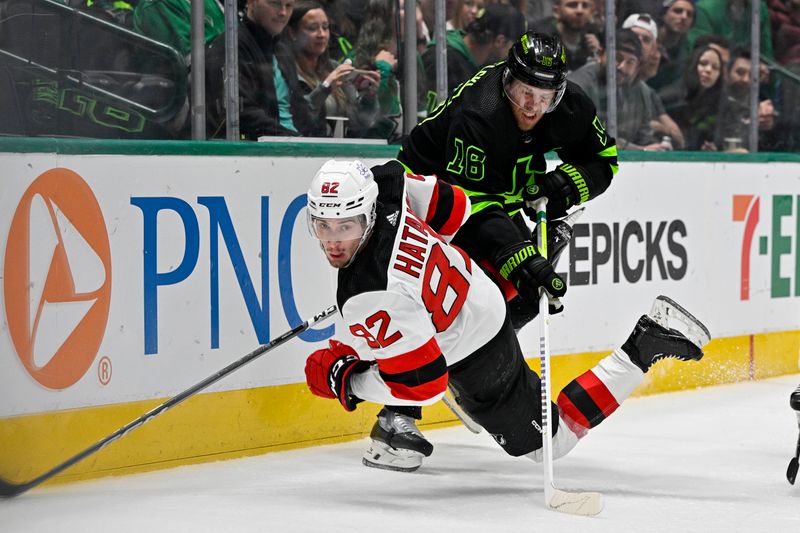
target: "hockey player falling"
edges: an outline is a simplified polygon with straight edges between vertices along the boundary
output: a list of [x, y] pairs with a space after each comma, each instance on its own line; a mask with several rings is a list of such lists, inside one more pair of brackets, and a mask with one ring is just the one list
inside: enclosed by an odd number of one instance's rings
[[[449, 383], [458, 394], [462, 408], [511, 456], [526, 456], [538, 462], [542, 457], [540, 377], [526, 365], [500, 289], [464, 251], [447, 243], [471, 212], [465, 192], [433, 177], [409, 174], [395, 161], [369, 169], [359, 161], [327, 161], [317, 172], [308, 191], [308, 224], [330, 264], [338, 269], [337, 302], [349, 339], [331, 340], [329, 346], [308, 356], [305, 371], [308, 386], [315, 395], [338, 400], [348, 412], [364, 400], [382, 404], [418, 406], [431, 404], [442, 398]], [[568, 453], [589, 430], [603, 421], [639, 386], [649, 368], [660, 359], [700, 360], [709, 337], [706, 328], [678, 306], [669, 310], [692, 325], [688, 336], [666, 326], [665, 315], [642, 315], [624, 344], [565, 387], [552, 407], [553, 458]], [[372, 444], [367, 456], [378, 467], [412, 471], [420, 466], [426, 450], [414, 446], [415, 427], [401, 415], [383, 410], [371, 434]], [[539, 279], [544, 289], [553, 295], [562, 295], [567, 288], [553, 289], [559, 280], [547, 259], [542, 261]]]

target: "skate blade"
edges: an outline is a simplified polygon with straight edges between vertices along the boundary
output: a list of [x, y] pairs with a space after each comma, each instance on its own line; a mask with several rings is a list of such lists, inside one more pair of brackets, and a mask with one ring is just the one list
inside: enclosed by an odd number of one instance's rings
[[799, 467], [800, 469], [800, 464], [797, 457], [796, 457], [791, 460], [787, 469], [786, 477], [790, 484], [794, 485], [797, 475]]
[[384, 444], [379, 442], [373, 441], [362, 457], [362, 463], [366, 466], [381, 469], [402, 472], [412, 472], [417, 470], [421, 465], [424, 456], [419, 452], [397, 448], [391, 448]]
[[[649, 316], [663, 327], [677, 329], [682, 333], [694, 344], [701, 349], [712, 339], [709, 331], [705, 325], [684, 308], [668, 297], [661, 295], [654, 300]], [[675, 321], [679, 322], [683, 327], [676, 327]]]

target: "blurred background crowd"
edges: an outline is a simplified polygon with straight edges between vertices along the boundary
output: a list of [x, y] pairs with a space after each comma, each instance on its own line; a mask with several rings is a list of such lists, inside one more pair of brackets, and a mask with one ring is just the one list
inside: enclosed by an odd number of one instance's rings
[[[437, 62], [441, 64], [434, 37], [436, 0], [417, 0], [413, 17], [416, 29], [415, 77], [404, 66], [405, 0], [240, 0], [227, 3], [235, 6], [236, 42], [237, 83], [233, 84], [225, 62], [231, 57], [232, 41], [226, 53], [226, 19], [222, 0], [204, 0], [204, 38], [193, 42], [204, 54], [193, 53], [190, 0], [0, 0], [0, 135], [143, 139], [198, 139], [192, 124], [193, 110], [202, 107], [202, 139], [230, 139], [230, 102], [238, 102], [237, 139], [345, 137], [395, 143], [403, 137], [403, 119], [423, 120], [443, 99], [437, 88]], [[623, 150], [752, 151], [800, 151], [800, 0], [759, 0], [760, 53], [754, 70], [750, 44], [752, 31], [750, 0], [625, 0], [614, 2], [614, 25], [606, 22], [606, 2], [599, 0], [445, 0], [446, 90], [449, 95], [486, 65], [504, 60], [512, 43], [527, 29], [559, 35], [568, 52], [569, 77], [594, 100], [601, 120], [607, 121], [609, 91], [615, 92], [617, 145]], [[614, 29], [616, 79], [611, 87], [606, 49], [608, 27]], [[202, 57], [203, 90], [192, 86], [193, 58]], [[754, 101], [758, 120], [757, 148], [749, 144]], [[416, 109], [406, 109], [405, 91], [416, 91]], [[757, 70], [758, 84], [750, 77]]]

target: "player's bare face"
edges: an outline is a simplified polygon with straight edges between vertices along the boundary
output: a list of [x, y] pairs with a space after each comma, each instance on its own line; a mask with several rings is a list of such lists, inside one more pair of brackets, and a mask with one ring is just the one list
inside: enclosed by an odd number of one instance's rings
[[538, 123], [549, 108], [555, 96], [555, 90], [544, 89], [528, 85], [518, 80], [514, 80], [507, 84], [505, 89], [507, 98], [511, 104], [512, 113], [519, 129], [523, 131], [530, 131]]

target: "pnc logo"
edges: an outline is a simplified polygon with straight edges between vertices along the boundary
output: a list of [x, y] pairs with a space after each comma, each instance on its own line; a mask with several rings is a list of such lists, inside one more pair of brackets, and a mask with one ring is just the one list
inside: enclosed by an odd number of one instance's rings
[[109, 242], [104, 218], [93, 192], [78, 174], [65, 168], [55, 168], [42, 173], [27, 189], [19, 202], [10, 227], [4, 261], [4, 300], [9, 332], [19, 359], [34, 380], [49, 389], [64, 389], [76, 383], [88, 370], [97, 354], [104, 335], [109, 311], [111, 291], [111, 263]]

